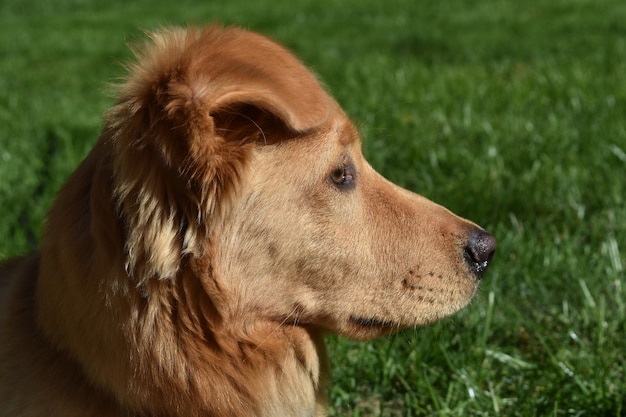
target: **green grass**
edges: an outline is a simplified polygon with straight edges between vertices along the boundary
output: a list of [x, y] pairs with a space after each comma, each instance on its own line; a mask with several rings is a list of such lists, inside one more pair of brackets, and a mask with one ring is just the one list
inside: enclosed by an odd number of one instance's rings
[[435, 2], [409, 0], [272, 0], [215, 2], [167, 1], [3, 0], [0, 10], [0, 259], [29, 250], [38, 241], [45, 213], [59, 187], [96, 140], [104, 111], [112, 102], [105, 85], [124, 74], [120, 64], [130, 56], [125, 43], [141, 38], [141, 29], [174, 23], [223, 21], [263, 32], [285, 43], [311, 66], [358, 124], [365, 138], [365, 151], [372, 164], [391, 180], [433, 199], [488, 228], [499, 240], [498, 252], [475, 303], [450, 320], [365, 344], [332, 337], [329, 342], [333, 363], [332, 414], [340, 416], [626, 416], [626, 3], [621, 0], [486, 0], [481, 2], [446, 0]]

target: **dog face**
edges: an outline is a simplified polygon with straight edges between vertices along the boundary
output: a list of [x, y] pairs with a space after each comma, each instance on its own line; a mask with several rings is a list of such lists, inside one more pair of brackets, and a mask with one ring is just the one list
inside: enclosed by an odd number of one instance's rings
[[[211, 31], [199, 33], [172, 32], [157, 38], [153, 49], [148, 51], [124, 88], [121, 101], [111, 113], [109, 126], [116, 145], [117, 194], [128, 222], [128, 270], [138, 276], [175, 277], [185, 255], [205, 260], [194, 274], [203, 278], [219, 313], [228, 322], [261, 320], [327, 329], [358, 339], [367, 339], [409, 326], [422, 325], [451, 314], [468, 304], [495, 249], [495, 240], [480, 228], [422, 197], [391, 184], [374, 171], [362, 156], [360, 136], [337, 104], [324, 91], [312, 75], [288, 52], [261, 36], [242, 31], [219, 32]], [[141, 165], [137, 152], [154, 155], [147, 166]]]
[[[232, 209], [233, 221], [228, 222], [218, 231], [217, 274], [240, 300], [229, 306], [245, 306], [243, 311], [231, 311], [232, 315], [263, 312], [263, 316], [281, 323], [320, 326], [356, 339], [368, 339], [409, 326], [422, 325], [451, 314], [467, 304], [475, 292], [480, 278], [475, 261], [467, 254], [473, 238], [488, 246], [492, 244], [479, 228], [420, 196], [402, 189], [385, 180], [363, 158], [360, 139], [353, 126], [337, 107], [335, 116], [313, 134], [255, 148], [250, 165], [240, 184], [241, 193]], [[486, 262], [490, 254], [483, 253], [481, 262]]]

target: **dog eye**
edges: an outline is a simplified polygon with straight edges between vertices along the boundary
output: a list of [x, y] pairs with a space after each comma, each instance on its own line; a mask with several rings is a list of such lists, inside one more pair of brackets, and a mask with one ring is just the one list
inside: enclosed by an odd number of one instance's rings
[[351, 164], [342, 167], [337, 169], [332, 172], [330, 176], [330, 179], [335, 186], [342, 189], [352, 188], [355, 184], [356, 176], [356, 172], [355, 167]]

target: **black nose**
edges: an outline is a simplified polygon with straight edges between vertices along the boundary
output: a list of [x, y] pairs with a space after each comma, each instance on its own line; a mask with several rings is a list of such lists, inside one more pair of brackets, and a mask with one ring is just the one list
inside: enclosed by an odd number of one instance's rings
[[478, 230], [471, 233], [464, 249], [464, 257], [472, 272], [480, 279], [482, 278], [492, 259], [496, 249], [496, 239], [490, 234], [482, 230]]

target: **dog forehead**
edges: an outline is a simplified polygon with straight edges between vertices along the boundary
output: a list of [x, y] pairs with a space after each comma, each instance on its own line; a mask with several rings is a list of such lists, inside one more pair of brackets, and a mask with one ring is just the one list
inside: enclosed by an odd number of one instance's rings
[[341, 120], [335, 124], [335, 132], [338, 138], [339, 144], [345, 147], [354, 145], [359, 146], [361, 145], [361, 139], [359, 134], [356, 128], [352, 122], [346, 116], [342, 114]]
[[284, 161], [285, 157], [289, 160], [298, 159], [302, 164], [294, 164], [294, 168], [300, 168], [305, 165], [304, 161], [308, 161], [312, 164], [317, 165], [326, 170], [326, 163], [336, 160], [340, 156], [353, 151], [360, 152], [361, 138], [356, 128], [352, 123], [343, 113], [339, 105], [335, 104], [336, 114], [332, 119], [320, 127], [302, 135], [293, 137], [288, 140], [280, 141], [278, 148], [282, 151], [277, 153], [275, 147], [260, 146], [260, 151], [270, 157], [277, 158]]
[[334, 111], [334, 115], [325, 127], [313, 132], [308, 136], [312, 139], [309, 144], [314, 150], [312, 154], [317, 153], [319, 158], [336, 158], [340, 155], [358, 153], [362, 145], [362, 139], [357, 129], [351, 121], [345, 114], [338, 104], [335, 103]]

